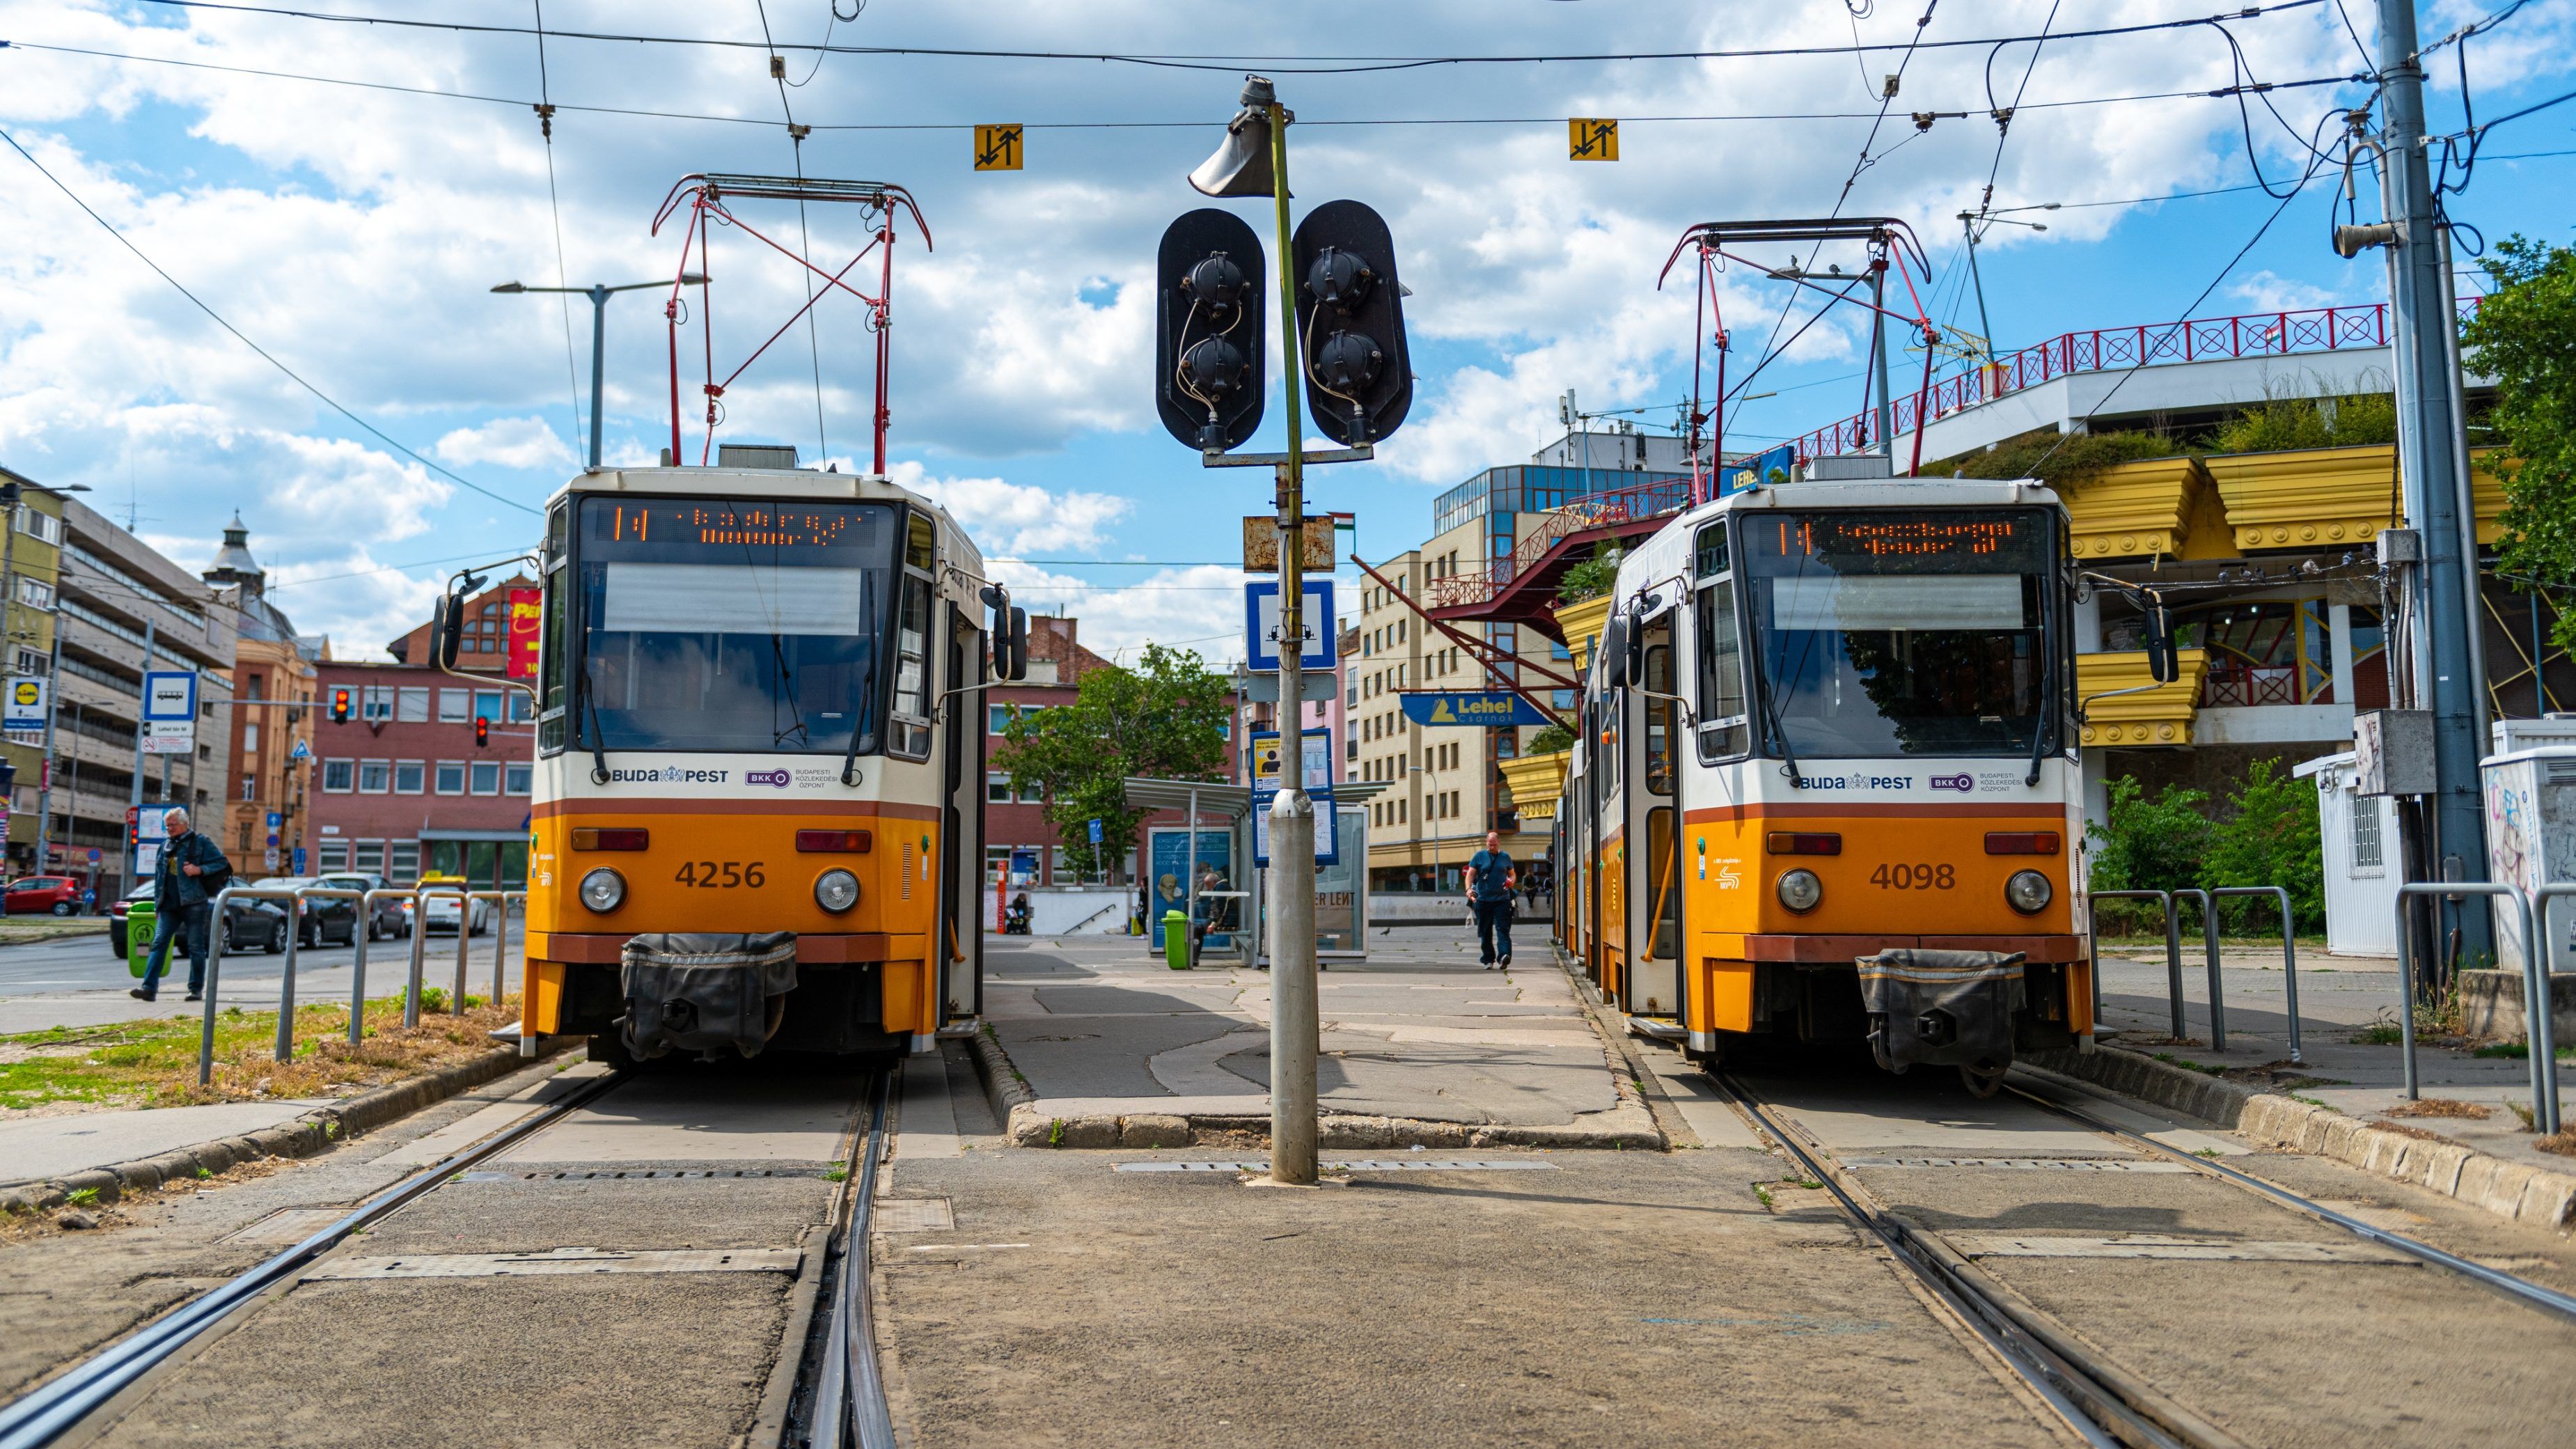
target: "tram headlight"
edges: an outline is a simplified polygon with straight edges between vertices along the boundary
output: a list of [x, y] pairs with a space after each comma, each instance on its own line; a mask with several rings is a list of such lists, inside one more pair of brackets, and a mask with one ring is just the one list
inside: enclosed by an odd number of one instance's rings
[[1820, 902], [1822, 894], [1821, 880], [1814, 872], [1804, 869], [1793, 869], [1780, 876], [1776, 887], [1778, 896], [1783, 905], [1795, 912], [1804, 913], [1810, 911]]
[[826, 911], [836, 914], [847, 912], [858, 902], [861, 892], [860, 883], [854, 874], [845, 869], [832, 869], [820, 874], [815, 883], [814, 892], [817, 903]]
[[626, 892], [626, 883], [621, 875], [613, 869], [602, 867], [593, 869], [584, 875], [579, 885], [579, 895], [584, 905], [594, 913], [607, 914], [622, 905]]
[[2047, 876], [2035, 870], [2023, 870], [2013, 874], [2006, 883], [2005, 892], [2009, 904], [2015, 909], [2026, 914], [2037, 913], [2049, 904], [2053, 895], [2053, 888]]

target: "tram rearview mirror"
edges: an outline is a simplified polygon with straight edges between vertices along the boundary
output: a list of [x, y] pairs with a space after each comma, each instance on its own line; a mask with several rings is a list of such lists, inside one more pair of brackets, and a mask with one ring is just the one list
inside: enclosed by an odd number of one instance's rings
[[1602, 659], [1604, 685], [1609, 688], [1621, 688], [1629, 683], [1633, 671], [1632, 634], [1629, 617], [1615, 613], [1604, 624], [1599, 640]]
[[997, 609], [992, 634], [993, 671], [997, 680], [1018, 681], [1026, 678], [1028, 671], [1028, 620], [1025, 608], [1012, 606], [1005, 609]]
[[431, 646], [437, 663], [443, 668], [451, 670], [455, 668], [460, 650], [465, 600], [461, 596], [449, 594], [440, 596], [435, 606], [432, 623]]
[[2173, 683], [2178, 677], [2178, 664], [2173, 624], [2168, 608], [2160, 603], [2150, 603], [2146, 612], [2145, 644], [2150, 677], [2157, 684]]

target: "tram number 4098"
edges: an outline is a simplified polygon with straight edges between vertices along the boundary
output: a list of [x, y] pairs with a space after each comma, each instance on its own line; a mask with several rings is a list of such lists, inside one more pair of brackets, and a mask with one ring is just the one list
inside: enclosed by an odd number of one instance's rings
[[683, 863], [673, 880], [680, 885], [698, 888], [758, 888], [765, 885], [764, 862], [700, 861]]
[[1950, 864], [1931, 865], [1925, 864], [1881, 864], [1869, 879], [1871, 883], [1882, 888], [1902, 890], [1952, 890], [1956, 883], [1955, 867]]

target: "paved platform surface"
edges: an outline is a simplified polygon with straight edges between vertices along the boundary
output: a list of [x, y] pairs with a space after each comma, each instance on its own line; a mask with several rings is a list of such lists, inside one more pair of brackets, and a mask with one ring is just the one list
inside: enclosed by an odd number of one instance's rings
[[[1481, 970], [1472, 933], [1452, 927], [1373, 928], [1366, 962], [1330, 962], [1320, 980], [1322, 1028], [1317, 1090], [1325, 1112], [1475, 1124], [1558, 1127], [1616, 1107], [1619, 1099], [1603, 1047], [1565, 977], [1534, 934], [1510, 971]], [[988, 939], [985, 1016], [1005, 1050], [1049, 1110], [1072, 1115], [1152, 1112], [1261, 1115], [1267, 1113], [1269, 973], [1211, 960], [1194, 970], [1174, 972], [1133, 938]]]
[[[2396, 963], [2390, 959], [2301, 954], [2298, 973], [2302, 1063], [2290, 1064], [2284, 975], [2278, 949], [2222, 950], [2222, 985], [2228, 1049], [2211, 1050], [2206, 957], [2194, 942], [2184, 950], [2184, 1040], [2172, 1039], [2169, 986], [2162, 947], [2104, 953], [2102, 1023], [2120, 1034], [2102, 1039], [2259, 1085], [2277, 1085], [2349, 1115], [2376, 1122], [2404, 1100], [2402, 1049], [2363, 1039], [2374, 1025], [2396, 1026], [2400, 991]], [[2484, 1108], [2484, 1117], [2409, 1117], [2394, 1119], [2503, 1158], [2561, 1172], [2576, 1172], [2576, 1158], [2539, 1151], [2515, 1108], [2533, 1105], [2529, 1060], [2476, 1056], [2463, 1046], [2418, 1039], [2418, 1069], [2422, 1095]], [[2558, 1063], [2563, 1104], [2576, 1064], [2563, 1055]]]
[[124, 1110], [0, 1119], [0, 1186], [49, 1178], [149, 1157], [205, 1142], [254, 1132], [291, 1120], [328, 1099], [283, 1099], [146, 1110]]

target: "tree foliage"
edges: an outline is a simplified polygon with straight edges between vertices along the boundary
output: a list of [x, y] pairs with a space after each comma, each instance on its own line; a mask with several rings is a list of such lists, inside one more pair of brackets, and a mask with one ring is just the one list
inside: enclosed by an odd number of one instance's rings
[[[2324, 891], [2321, 832], [2317, 792], [2311, 783], [2283, 775], [2277, 760], [2255, 760], [2228, 801], [2234, 813], [2211, 830], [2208, 850], [2199, 874], [2203, 887], [2280, 886], [2287, 888], [2300, 931], [2319, 932], [2324, 926]], [[2231, 901], [2230, 915], [2250, 915]], [[2270, 908], [2257, 908], [2267, 920], [2274, 914]]]
[[1941, 477], [1956, 471], [1969, 478], [2010, 480], [2034, 477], [2059, 490], [2074, 487], [2121, 463], [2177, 455], [2185, 450], [2172, 441], [2152, 432], [2120, 430], [2067, 436], [2052, 430], [2041, 430], [2002, 441], [1991, 451], [1980, 450], [1936, 463], [1927, 461], [1922, 471], [1926, 477]]
[[2210, 439], [2210, 451], [2220, 454], [2264, 452], [2358, 446], [2386, 446], [2397, 440], [2396, 414], [2393, 394], [2376, 393], [2318, 398], [2275, 397], [2220, 424]]
[[[2499, 242], [2483, 264], [2496, 285], [2461, 334], [2469, 370], [2496, 378], [2497, 394], [2488, 422], [2502, 451], [2495, 468], [2507, 499], [2501, 552], [2503, 569], [2560, 585], [2576, 584], [2576, 249], [2543, 244], [2516, 235]], [[2561, 610], [2555, 635], [2560, 648], [2576, 646], [2576, 610]]]
[[[1133, 777], [1222, 781], [1232, 689], [1226, 677], [1208, 669], [1199, 654], [1148, 644], [1134, 669], [1109, 664], [1083, 673], [1072, 704], [1019, 714], [1003, 729], [1004, 742], [993, 758], [994, 767], [1010, 773], [1016, 791], [1045, 790], [1047, 820], [1056, 827], [1076, 869], [1095, 870], [1124, 858], [1149, 812], [1126, 807], [1122, 780]], [[1089, 821], [1102, 821], [1104, 842], [1096, 859], [1089, 839]]]
[[1616, 541], [1605, 541], [1590, 556], [1567, 567], [1560, 579], [1556, 601], [1561, 605], [1583, 602], [1609, 592], [1615, 585], [1622, 554]]
[[1570, 730], [1561, 725], [1550, 724], [1541, 728], [1530, 737], [1523, 751], [1524, 756], [1542, 755], [1568, 750], [1574, 743], [1574, 737]]
[[2152, 800], [2132, 776], [2110, 779], [2107, 823], [2090, 827], [2100, 847], [2093, 856], [2090, 885], [2097, 890], [2174, 890], [2194, 887], [2212, 827], [2204, 811], [2209, 798], [2205, 792], [2169, 784]]

